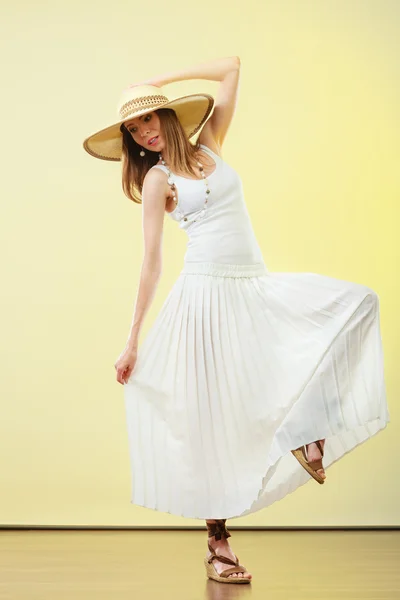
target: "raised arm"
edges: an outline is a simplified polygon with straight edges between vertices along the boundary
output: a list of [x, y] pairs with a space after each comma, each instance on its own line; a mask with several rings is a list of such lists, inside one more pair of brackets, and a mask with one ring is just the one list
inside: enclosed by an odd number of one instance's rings
[[213, 142], [221, 149], [236, 109], [238, 98], [240, 71], [241, 64], [239, 57], [231, 57], [231, 65], [224, 75], [218, 88], [215, 100], [214, 108], [212, 114], [200, 132], [199, 139], [201, 143], [212, 148]]
[[175, 71], [165, 73], [142, 82], [154, 85], [163, 86], [176, 81], [195, 79], [203, 79], [215, 81], [219, 81], [220, 83], [215, 99], [215, 104], [213, 112], [201, 131], [199, 138], [200, 142], [211, 147], [216, 145], [221, 148], [236, 109], [238, 94], [241, 62], [239, 56], [231, 56], [233, 57], [220, 58]]

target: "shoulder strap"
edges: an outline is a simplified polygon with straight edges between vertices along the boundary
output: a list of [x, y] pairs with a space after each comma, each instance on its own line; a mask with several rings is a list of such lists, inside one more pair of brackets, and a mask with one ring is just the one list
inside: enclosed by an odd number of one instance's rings
[[210, 155], [217, 160], [222, 160], [222, 158], [207, 146], [203, 145], [205, 144], [200, 144], [200, 148], [201, 146], [205, 151], [206, 153]]
[[168, 170], [166, 166], [165, 165], [161, 165], [155, 164], [157, 165], [154, 165], [150, 168], [154, 168], [156, 167], [161, 169], [167, 174], [168, 174]]

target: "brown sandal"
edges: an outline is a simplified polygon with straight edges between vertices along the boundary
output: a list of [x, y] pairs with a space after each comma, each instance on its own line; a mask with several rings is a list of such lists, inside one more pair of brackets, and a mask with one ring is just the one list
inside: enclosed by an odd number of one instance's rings
[[316, 481], [321, 484], [325, 483], [325, 479], [319, 475], [316, 471], [323, 468], [322, 459], [324, 455], [323, 448], [319, 441], [315, 441], [321, 453], [321, 458], [314, 461], [309, 461], [307, 451], [306, 445], [300, 447], [295, 450], [292, 450], [292, 453], [299, 462]]
[[[225, 583], [250, 583], [251, 580], [247, 577], [231, 577], [228, 575], [235, 573], [243, 573], [247, 571], [243, 566], [239, 564], [239, 559], [235, 554], [236, 561], [222, 555], [217, 555], [208, 541], [208, 547], [211, 554], [208, 558], [206, 557], [204, 561], [208, 578]], [[232, 536], [225, 526], [226, 519], [217, 519], [215, 523], [206, 523], [209, 538], [214, 536], [217, 541], [222, 539], [222, 537], [227, 538]], [[215, 560], [214, 559], [233, 566], [224, 570], [219, 575], [212, 561]]]

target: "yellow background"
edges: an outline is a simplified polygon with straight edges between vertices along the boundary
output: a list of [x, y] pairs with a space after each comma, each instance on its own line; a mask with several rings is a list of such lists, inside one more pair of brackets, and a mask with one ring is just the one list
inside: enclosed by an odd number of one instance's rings
[[[368, 285], [379, 293], [386, 377], [391, 423], [384, 431], [328, 469], [328, 482], [322, 487], [312, 481], [267, 509], [230, 523], [234, 525], [400, 525], [398, 450], [399, 326], [399, 108], [400, 4], [396, 1], [235, 1], [229, 0], [133, 2], [129, 0], [52, 2], [17, 0], [2, 9], [0, 40], [2, 57], [1, 130], [1, 210], [2, 306], [0, 459], [1, 467], [0, 521], [5, 525], [203, 525], [199, 522], [130, 505], [130, 471], [122, 386], [115, 381], [114, 363], [125, 344], [132, 317], [142, 255], [141, 208], [127, 200], [121, 190], [120, 164], [100, 161], [83, 152], [82, 141], [88, 135], [116, 120], [116, 104], [123, 87], [142, 79], [223, 56], [240, 55], [242, 69], [238, 108], [223, 149], [224, 159], [242, 175], [248, 208], [269, 270], [315, 272]], [[164, 273], [142, 333], [142, 341], [182, 266], [187, 236], [170, 219], [165, 220]], [[187, 81], [167, 86], [170, 96], [199, 91], [216, 93], [217, 82]]]

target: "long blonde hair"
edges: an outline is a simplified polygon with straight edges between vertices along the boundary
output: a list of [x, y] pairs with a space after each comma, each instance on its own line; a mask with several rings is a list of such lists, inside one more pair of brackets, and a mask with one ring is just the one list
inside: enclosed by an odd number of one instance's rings
[[[199, 140], [193, 145], [189, 140], [175, 112], [169, 108], [163, 108], [155, 110], [160, 120], [161, 130], [166, 143], [162, 156], [172, 171], [197, 176], [193, 168], [196, 163], [196, 155], [200, 148]], [[127, 197], [138, 204], [142, 204], [142, 189], [145, 176], [149, 169], [159, 162], [159, 155], [155, 152], [146, 152], [144, 157], [140, 156], [141, 146], [135, 142], [127, 128], [122, 124], [120, 129], [122, 133], [122, 188]]]

